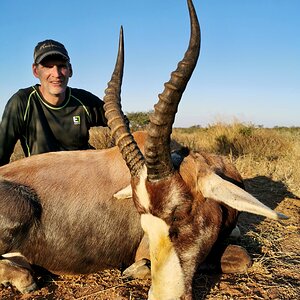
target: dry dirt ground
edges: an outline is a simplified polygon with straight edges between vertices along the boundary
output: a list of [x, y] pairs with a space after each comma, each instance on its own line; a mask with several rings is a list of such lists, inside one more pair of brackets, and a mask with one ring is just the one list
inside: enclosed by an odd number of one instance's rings
[[[299, 198], [288, 191], [284, 184], [273, 181], [263, 175], [252, 178], [247, 178], [245, 182], [247, 190], [271, 207], [291, 217], [288, 221], [278, 222], [247, 214], [241, 214], [239, 223], [242, 234], [241, 239], [236, 243], [246, 247], [253, 259], [253, 264], [247, 274], [228, 275], [224, 274], [206, 274], [196, 273], [193, 286], [195, 299], [205, 299], [209, 300], [230, 299], [300, 299], [300, 257], [299, 253], [300, 247], [299, 231], [300, 217], [300, 203]], [[28, 295], [22, 295], [13, 287], [0, 288], [0, 299], [4, 300], [13, 299], [36, 299], [79, 299], [83, 300], [102, 299], [146, 299], [150, 284], [150, 280], [129, 280], [122, 277], [120, 270], [114, 269], [89, 275], [79, 276], [56, 276], [52, 274], [37, 275], [37, 280], [40, 290]]]

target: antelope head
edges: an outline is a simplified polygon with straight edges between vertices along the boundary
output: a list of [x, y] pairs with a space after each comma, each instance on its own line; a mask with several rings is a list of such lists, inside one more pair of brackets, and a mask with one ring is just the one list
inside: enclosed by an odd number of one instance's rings
[[[148, 236], [150, 248], [152, 284], [149, 293], [149, 299], [192, 299], [192, 280], [198, 263], [204, 260], [218, 236], [221, 222], [218, 205], [222, 203], [239, 210], [243, 210], [277, 219], [283, 217], [265, 206], [249, 194], [237, 186], [222, 179], [205, 163], [196, 169], [195, 164], [189, 162], [197, 160], [196, 156], [191, 154], [186, 157], [183, 164], [193, 166], [194, 169], [189, 168], [190, 176], [183, 170], [174, 168], [170, 152], [170, 138], [172, 131], [172, 127], [180, 100], [196, 65], [200, 50], [200, 28], [192, 0], [187, 0], [190, 17], [191, 31], [189, 46], [183, 58], [178, 64], [177, 68], [171, 75], [170, 80], [166, 83], [152, 114], [148, 128], [144, 154], [139, 149], [124, 119], [120, 101], [121, 88], [123, 72], [124, 58], [123, 31], [121, 26], [118, 55], [116, 65], [104, 97], [106, 117], [113, 136], [131, 173], [131, 183], [133, 200], [138, 211], [141, 215], [141, 224], [143, 229]], [[189, 180], [193, 175], [196, 180]], [[215, 199], [207, 202], [206, 199]], [[215, 209], [216, 213], [212, 214]]]

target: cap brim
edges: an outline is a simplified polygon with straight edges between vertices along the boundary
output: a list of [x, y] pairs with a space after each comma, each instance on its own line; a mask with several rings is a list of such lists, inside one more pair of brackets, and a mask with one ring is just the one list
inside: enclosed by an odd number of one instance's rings
[[36, 58], [35, 63], [37, 63], [37, 64], [41, 63], [43, 59], [47, 58], [46, 57], [55, 55], [60, 56], [64, 59], [68, 61], [69, 61], [69, 57], [62, 53], [58, 51], [48, 51], [50, 52], [45, 53], [40, 56]]

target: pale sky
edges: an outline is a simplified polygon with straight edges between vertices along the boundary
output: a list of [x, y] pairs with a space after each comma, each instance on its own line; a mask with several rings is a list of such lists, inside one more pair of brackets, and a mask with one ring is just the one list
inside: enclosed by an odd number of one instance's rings
[[[0, 35], [1, 39], [0, 56], [0, 117], [8, 99], [19, 89], [38, 83], [32, 74], [33, 49], [39, 41], [51, 38], [61, 42], [67, 47], [75, 75], [70, 80], [70, 86], [88, 90], [102, 98], [114, 66], [117, 50], [119, 28], [123, 24], [125, 39], [125, 68], [122, 91], [122, 104], [124, 112], [150, 111], [158, 100], [157, 96], [163, 89], [163, 83], [169, 80], [170, 73], [176, 68], [178, 61], [182, 58], [187, 46], [189, 37], [189, 24], [186, 0], [111, 0], [107, 1], [93, 0], [79, 1], [63, 0], [42, 1], [32, 0], [0, 0]], [[198, 64], [180, 104], [174, 126], [187, 127], [198, 124], [204, 126], [220, 121], [230, 122], [236, 119], [240, 121], [268, 127], [276, 126], [300, 126], [300, 0], [193, 0], [198, 14], [202, 33], [201, 52]]]

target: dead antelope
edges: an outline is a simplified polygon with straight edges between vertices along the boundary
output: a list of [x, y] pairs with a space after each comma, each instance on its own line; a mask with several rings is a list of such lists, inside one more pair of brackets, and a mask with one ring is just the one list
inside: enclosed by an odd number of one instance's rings
[[[123, 40], [121, 35], [117, 63], [105, 97], [107, 117], [120, 150], [116, 147], [104, 150], [45, 153], [16, 161], [0, 168], [0, 282], [14, 284], [23, 294], [37, 288], [28, 267], [11, 259], [17, 256], [57, 274], [79, 274], [95, 272], [105, 268], [118, 267], [122, 264], [127, 266], [137, 261], [128, 272], [139, 268], [141, 259], [149, 258], [147, 239], [150, 244], [152, 286], [149, 295], [149, 299], [175, 299], [191, 297], [191, 281], [197, 266], [211, 253], [219, 253], [221, 262], [233, 266], [232, 271], [239, 270], [241, 265], [237, 248], [219, 249], [219, 243], [230, 234], [237, 221], [238, 209], [277, 219], [283, 217], [265, 206], [242, 189], [242, 180], [235, 168], [220, 157], [190, 151], [177, 151], [172, 157], [170, 153], [170, 135], [178, 103], [197, 61], [200, 45], [200, 30], [192, 2], [188, 1], [192, 28], [189, 48], [161, 95], [150, 124], [145, 143], [145, 134], [137, 133], [132, 138], [124, 121], [119, 102], [123, 68]], [[134, 204], [131, 197], [130, 182], [132, 187]], [[147, 235], [143, 240], [143, 228]]]
[[[149, 293], [149, 299], [192, 299], [192, 280], [198, 265], [203, 262], [211, 251], [215, 251], [218, 244], [236, 225], [238, 211], [246, 211], [266, 216], [274, 219], [285, 218], [282, 214], [276, 213], [265, 206], [241, 188], [241, 177], [232, 165], [224, 162], [222, 158], [211, 155], [206, 155], [191, 151], [183, 157], [180, 165], [175, 169], [170, 152], [170, 137], [175, 116], [182, 95], [196, 65], [200, 50], [200, 29], [192, 1], [188, 0], [188, 4], [191, 21], [191, 36], [189, 46], [182, 61], [180, 61], [176, 70], [171, 75], [171, 79], [167, 82], [151, 117], [143, 155], [125, 123], [120, 103], [120, 98], [124, 59], [122, 31], [120, 40], [118, 57], [112, 78], [108, 85], [104, 99], [107, 120], [117, 144], [130, 171], [131, 175], [132, 196], [136, 207], [141, 216], [141, 225], [149, 240], [152, 284]], [[237, 247], [229, 249], [238, 257]]]

